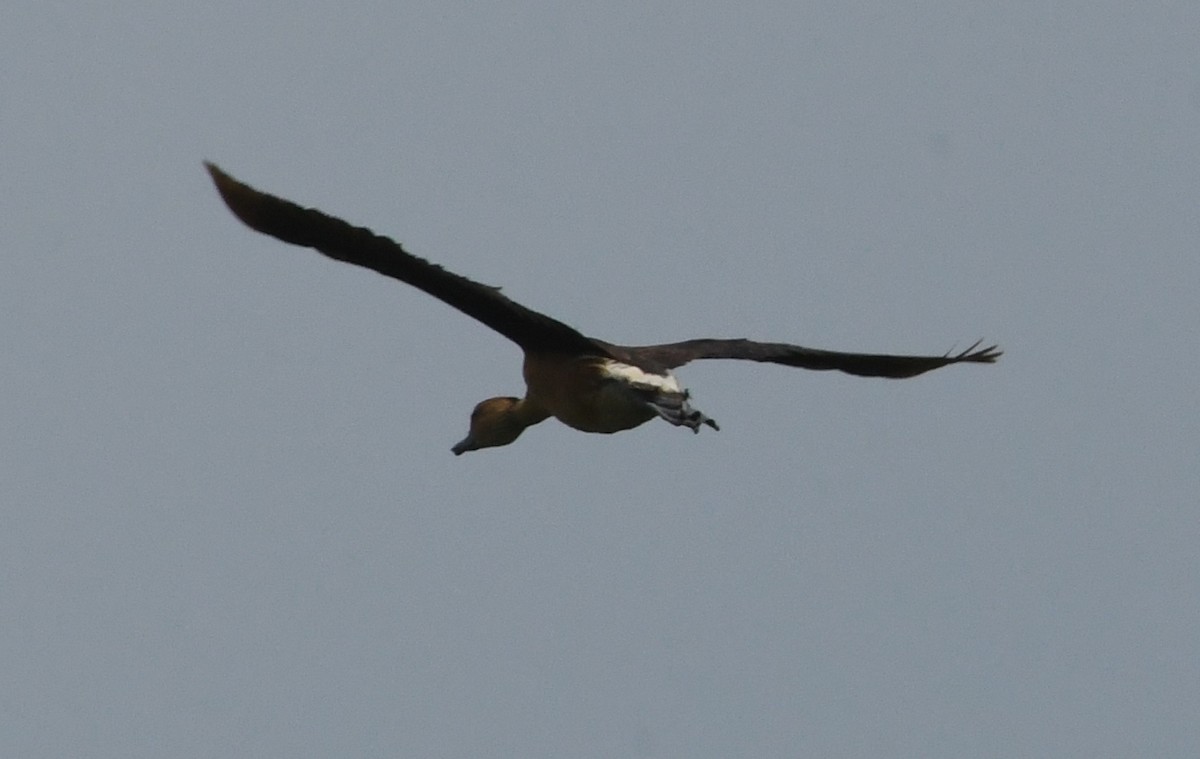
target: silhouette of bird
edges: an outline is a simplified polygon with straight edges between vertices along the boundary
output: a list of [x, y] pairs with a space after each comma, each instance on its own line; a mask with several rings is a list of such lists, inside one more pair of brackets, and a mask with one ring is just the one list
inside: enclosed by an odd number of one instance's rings
[[717, 422], [691, 406], [689, 393], [670, 370], [697, 359], [736, 359], [773, 363], [813, 370], [833, 370], [868, 377], [905, 378], [956, 363], [994, 363], [1001, 353], [994, 344], [980, 349], [981, 340], [961, 352], [935, 356], [864, 354], [817, 349], [784, 343], [705, 338], [649, 346], [621, 346], [585, 336], [570, 326], [513, 301], [496, 288], [467, 279], [405, 251], [399, 243], [330, 215], [254, 189], [230, 176], [210, 162], [204, 163], [219, 193], [231, 212], [250, 228], [291, 244], [312, 248], [329, 257], [369, 269], [414, 286], [494, 329], [524, 349], [525, 397], [495, 397], [480, 402], [472, 411], [468, 436], [451, 448], [455, 454], [512, 443], [527, 428], [552, 416], [571, 427], [587, 432], [610, 433], [633, 428], [655, 418], [698, 432], [703, 424], [718, 430]]

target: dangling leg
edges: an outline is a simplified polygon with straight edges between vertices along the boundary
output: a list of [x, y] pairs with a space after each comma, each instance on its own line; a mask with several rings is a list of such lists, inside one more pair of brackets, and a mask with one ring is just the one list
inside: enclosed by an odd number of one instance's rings
[[698, 433], [701, 425], [707, 425], [715, 430], [719, 430], [718, 424], [712, 419], [690, 405], [688, 392], [665, 392], [656, 388], [647, 388], [643, 391], [638, 387], [639, 394], [644, 394], [644, 400], [655, 412], [659, 417], [676, 426], [685, 426], [691, 429], [694, 433]]

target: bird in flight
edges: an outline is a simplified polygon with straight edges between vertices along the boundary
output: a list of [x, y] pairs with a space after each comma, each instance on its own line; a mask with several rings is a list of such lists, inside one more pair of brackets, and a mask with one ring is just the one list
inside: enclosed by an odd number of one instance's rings
[[656, 418], [698, 432], [701, 426], [719, 429], [717, 423], [691, 405], [689, 392], [681, 386], [671, 370], [697, 359], [737, 359], [773, 363], [813, 370], [836, 370], [859, 376], [905, 378], [956, 363], [994, 363], [1001, 353], [995, 345], [980, 348], [981, 340], [961, 352], [935, 356], [868, 354], [822, 350], [784, 343], [705, 338], [649, 346], [623, 346], [588, 337], [568, 325], [511, 300], [498, 289], [467, 279], [405, 251], [398, 242], [324, 213], [254, 189], [208, 162], [204, 163], [221, 197], [234, 215], [252, 229], [291, 244], [312, 248], [330, 258], [364, 267], [413, 286], [471, 316], [517, 344], [524, 352], [525, 397], [494, 397], [478, 403], [471, 414], [468, 436], [451, 448], [454, 454], [510, 444], [527, 428], [552, 416], [569, 426], [585, 432], [610, 433], [630, 429]]

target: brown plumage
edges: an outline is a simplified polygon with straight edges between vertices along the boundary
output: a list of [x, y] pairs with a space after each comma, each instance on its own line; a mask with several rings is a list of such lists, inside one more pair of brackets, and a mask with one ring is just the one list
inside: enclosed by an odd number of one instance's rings
[[715, 422], [690, 406], [687, 394], [669, 370], [697, 359], [742, 359], [816, 370], [836, 370], [860, 376], [907, 378], [954, 363], [993, 363], [1002, 354], [995, 345], [979, 348], [980, 341], [961, 352], [937, 356], [912, 356], [850, 353], [739, 339], [697, 339], [651, 346], [620, 346], [584, 336], [574, 328], [509, 299], [499, 289], [475, 282], [408, 253], [395, 241], [332, 216], [253, 189], [208, 163], [204, 164], [224, 201], [236, 216], [253, 229], [286, 242], [315, 249], [328, 257], [367, 268], [414, 286], [487, 325], [519, 345], [525, 352], [524, 374], [528, 390], [524, 398], [500, 397], [479, 403], [472, 415], [470, 435], [453, 448], [455, 453], [511, 443], [527, 427], [553, 416], [579, 430], [608, 433], [631, 428], [656, 417], [697, 432], [701, 424], [717, 428]]

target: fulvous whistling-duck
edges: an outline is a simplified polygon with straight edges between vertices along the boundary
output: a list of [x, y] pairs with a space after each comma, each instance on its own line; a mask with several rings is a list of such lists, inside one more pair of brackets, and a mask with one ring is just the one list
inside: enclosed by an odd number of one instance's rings
[[955, 363], [993, 363], [1002, 354], [995, 345], [979, 349], [979, 341], [962, 352], [937, 356], [906, 356], [848, 353], [742, 339], [700, 339], [650, 346], [619, 346], [586, 336], [565, 324], [508, 299], [499, 289], [475, 282], [406, 252], [397, 242], [362, 227], [251, 188], [206, 161], [205, 165], [227, 207], [249, 227], [288, 243], [312, 248], [331, 258], [364, 267], [419, 288], [499, 332], [524, 350], [525, 397], [496, 397], [481, 402], [473, 409], [468, 436], [452, 448], [454, 454], [512, 443], [528, 427], [553, 416], [569, 426], [587, 432], [611, 433], [636, 427], [656, 417], [697, 432], [702, 424], [718, 429], [716, 422], [691, 406], [688, 393], [669, 370], [697, 359], [742, 359], [819, 370], [837, 370], [855, 375], [903, 379]]

